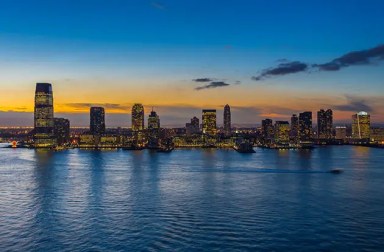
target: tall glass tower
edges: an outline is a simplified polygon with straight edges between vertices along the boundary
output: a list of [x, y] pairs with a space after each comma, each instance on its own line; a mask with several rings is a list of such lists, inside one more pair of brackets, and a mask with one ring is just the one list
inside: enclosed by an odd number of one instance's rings
[[144, 130], [144, 108], [142, 104], [137, 104], [134, 104], [132, 108], [132, 130], [135, 131], [139, 131]]
[[51, 148], [56, 146], [56, 139], [54, 133], [54, 117], [53, 98], [52, 85], [49, 83], [37, 83], [35, 93], [34, 119], [34, 146], [37, 148]]
[[231, 114], [230, 107], [227, 103], [227, 105], [225, 105], [224, 110], [224, 131], [225, 135], [229, 136], [231, 133]]
[[96, 135], [100, 135], [105, 133], [105, 111], [103, 107], [91, 107], [90, 110], [90, 130], [91, 134]]
[[203, 129], [203, 133], [206, 134], [211, 135], [215, 135], [216, 133], [216, 110], [214, 109], [206, 109], [202, 111], [203, 115], [202, 114]]

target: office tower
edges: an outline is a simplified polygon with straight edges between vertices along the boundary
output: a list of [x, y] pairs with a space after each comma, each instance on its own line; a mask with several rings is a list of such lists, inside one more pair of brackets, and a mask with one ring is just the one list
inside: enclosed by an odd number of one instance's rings
[[231, 114], [230, 107], [227, 103], [227, 105], [225, 105], [224, 110], [224, 132], [226, 136], [229, 136], [231, 133]]
[[352, 115], [352, 138], [355, 139], [369, 139], [370, 137], [370, 115], [366, 112], [362, 112]]
[[332, 135], [333, 123], [333, 114], [332, 110], [329, 109], [325, 111], [326, 110], [321, 109], [321, 110], [317, 112], [317, 119], [318, 135], [317, 135], [319, 139], [332, 139], [333, 133]]
[[289, 139], [290, 139], [289, 135], [290, 129], [289, 122], [287, 121], [276, 121], [275, 123], [275, 127], [274, 138], [275, 142], [279, 144], [289, 144]]
[[148, 118], [148, 129], [159, 129], [160, 127], [160, 121], [159, 117], [156, 112], [152, 110]]
[[293, 143], [297, 143], [299, 140], [299, 119], [297, 115], [295, 114], [293, 114], [291, 118], [291, 124], [290, 135], [290, 139]]
[[308, 112], [308, 111], [299, 114], [299, 131], [300, 141], [305, 142], [311, 141], [312, 139], [312, 112]]
[[54, 133], [55, 137], [57, 140], [57, 144], [58, 146], [62, 146], [70, 143], [70, 122], [68, 119], [60, 118], [54, 118]]
[[202, 115], [203, 133], [206, 134], [211, 135], [215, 135], [216, 133], [216, 110], [210, 109], [208, 110], [204, 110], [202, 111]]
[[190, 122], [191, 123], [186, 123], [186, 133], [187, 135], [198, 134], [200, 131], [199, 119], [197, 117], [193, 117]]
[[35, 93], [34, 119], [34, 146], [37, 148], [51, 148], [56, 146], [56, 140], [54, 134], [54, 117], [53, 98], [52, 85], [48, 83], [37, 83]]
[[264, 119], [266, 120], [262, 120], [262, 127], [261, 132], [262, 130], [262, 136], [264, 143], [271, 143], [274, 138], [274, 130], [273, 121], [270, 119]]
[[144, 108], [142, 104], [139, 104], [137, 103], [133, 105], [132, 110], [132, 130], [135, 131], [140, 131], [144, 130]]
[[105, 133], [105, 112], [103, 107], [91, 107], [90, 110], [90, 133], [94, 135], [100, 135]]
[[344, 126], [337, 126], [335, 129], [335, 139], [340, 140], [345, 140], [347, 135], [347, 128]]

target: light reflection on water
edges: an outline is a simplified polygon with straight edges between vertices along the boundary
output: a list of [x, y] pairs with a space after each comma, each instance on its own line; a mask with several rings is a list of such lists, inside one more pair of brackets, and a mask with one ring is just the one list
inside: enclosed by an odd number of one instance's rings
[[[383, 150], [346, 146], [318, 147], [313, 150], [287, 150], [281, 151], [262, 149], [251, 155], [245, 155], [229, 150], [176, 150], [170, 153], [159, 153], [151, 151], [102, 151], [68, 150], [60, 152], [39, 151], [26, 149], [0, 149], [0, 250], [16, 251], [152, 250], [293, 250], [297, 251], [320, 250], [341, 251], [380, 250], [384, 245], [384, 202], [382, 197], [384, 189]], [[329, 169], [344, 169], [341, 175], [330, 174]]]

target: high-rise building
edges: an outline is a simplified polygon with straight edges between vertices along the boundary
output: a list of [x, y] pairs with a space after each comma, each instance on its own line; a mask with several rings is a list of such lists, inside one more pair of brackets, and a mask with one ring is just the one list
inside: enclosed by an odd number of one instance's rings
[[159, 129], [160, 127], [160, 121], [159, 117], [156, 112], [152, 110], [148, 118], [148, 129]]
[[90, 110], [90, 133], [94, 135], [100, 135], [105, 133], [105, 112], [103, 107], [91, 107]]
[[366, 112], [362, 112], [352, 115], [352, 138], [355, 139], [369, 139], [370, 137], [370, 115]]
[[202, 121], [203, 127], [202, 125], [203, 133], [206, 134], [211, 135], [215, 135], [216, 133], [216, 110], [212, 109], [202, 110]]
[[227, 103], [227, 105], [225, 105], [224, 110], [224, 131], [225, 135], [229, 136], [231, 133], [231, 114], [230, 107]]
[[62, 146], [70, 143], [70, 122], [68, 119], [60, 118], [54, 118], [54, 134], [57, 140], [57, 144], [58, 146]]
[[275, 127], [274, 138], [275, 142], [279, 144], [289, 144], [290, 137], [289, 136], [290, 129], [289, 122], [287, 121], [276, 121], [275, 123]]
[[262, 136], [264, 144], [271, 143], [274, 138], [274, 130], [273, 121], [270, 119], [264, 119], [266, 120], [262, 120], [262, 127], [261, 132], [262, 130]]
[[132, 130], [135, 131], [140, 131], [144, 130], [144, 108], [142, 104], [139, 104], [137, 103], [133, 105], [132, 110]]
[[51, 148], [56, 146], [56, 140], [54, 134], [54, 117], [53, 98], [52, 85], [49, 83], [37, 83], [35, 93], [34, 119], [34, 146], [37, 148]]
[[337, 126], [335, 129], [335, 139], [340, 140], [345, 140], [347, 136], [347, 128], [344, 126]]
[[297, 115], [295, 114], [294, 113], [291, 117], [291, 123], [290, 136], [290, 140], [294, 143], [298, 143], [299, 139], [299, 119]]
[[189, 135], [198, 134], [200, 132], [200, 128], [199, 119], [196, 117], [194, 117], [192, 118], [190, 123], [186, 123], [186, 134]]
[[312, 139], [312, 112], [307, 111], [299, 114], [299, 131], [300, 141], [305, 142], [311, 141]]
[[332, 139], [333, 135], [332, 131], [333, 129], [333, 113], [331, 109], [326, 110], [322, 109], [321, 110], [317, 112], [317, 121], [318, 133], [317, 137], [320, 139]]

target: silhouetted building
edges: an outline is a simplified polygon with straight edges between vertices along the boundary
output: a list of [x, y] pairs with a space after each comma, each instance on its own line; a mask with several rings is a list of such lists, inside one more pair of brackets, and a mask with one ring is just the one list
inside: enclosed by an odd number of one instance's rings
[[299, 131], [300, 141], [305, 142], [311, 141], [312, 139], [312, 112], [308, 112], [308, 111], [299, 114]]
[[262, 120], [262, 130], [261, 128], [262, 133], [263, 143], [266, 144], [271, 143], [274, 138], [274, 130], [273, 121], [270, 119], [264, 119], [266, 120]]
[[66, 145], [70, 143], [70, 122], [68, 119], [60, 118], [54, 118], [54, 134], [57, 141], [57, 145], [60, 146]]
[[384, 128], [374, 127], [376, 128], [371, 128], [371, 132], [370, 137], [371, 137], [371, 141], [374, 142], [384, 143]]
[[318, 135], [317, 135], [319, 139], [332, 139], [333, 137], [332, 130], [333, 132], [333, 114], [332, 110], [329, 109], [325, 111], [326, 110], [321, 109], [321, 110], [317, 112], [317, 119]]
[[90, 133], [94, 135], [100, 135], [105, 133], [105, 112], [103, 107], [91, 107], [90, 110]]
[[132, 130], [135, 131], [140, 131], [144, 130], [144, 108], [142, 104], [137, 104], [134, 104], [132, 108]]
[[200, 133], [200, 126], [199, 119], [196, 117], [194, 117], [192, 118], [190, 123], [186, 123], [186, 133], [187, 135], [191, 135]]
[[369, 139], [370, 137], [370, 115], [366, 112], [362, 112], [352, 115], [352, 138], [355, 139]]
[[342, 140], [344, 141], [346, 139], [347, 135], [347, 127], [343, 126], [337, 126], [335, 129], [335, 139], [338, 140]]
[[56, 141], [54, 133], [54, 117], [53, 98], [52, 85], [48, 83], [37, 83], [35, 93], [34, 119], [34, 146], [37, 148], [51, 148], [56, 146]]
[[291, 142], [296, 143], [300, 142], [299, 141], [299, 119], [297, 115], [295, 114], [293, 114], [291, 118], [291, 122], [290, 137]]
[[227, 105], [225, 105], [224, 110], [224, 131], [225, 135], [229, 136], [231, 133], [231, 114], [230, 107], [227, 103]]
[[217, 134], [216, 133], [217, 128], [216, 127], [216, 110], [203, 110], [202, 113], [202, 118], [203, 128], [202, 126], [203, 132], [204, 134], [213, 135]]
[[290, 129], [289, 122], [287, 121], [276, 121], [275, 124], [275, 128], [274, 137], [275, 143], [280, 144], [289, 144], [290, 137], [289, 135]]
[[156, 112], [152, 110], [148, 118], [148, 129], [159, 129], [160, 127], [160, 121], [159, 117]]

